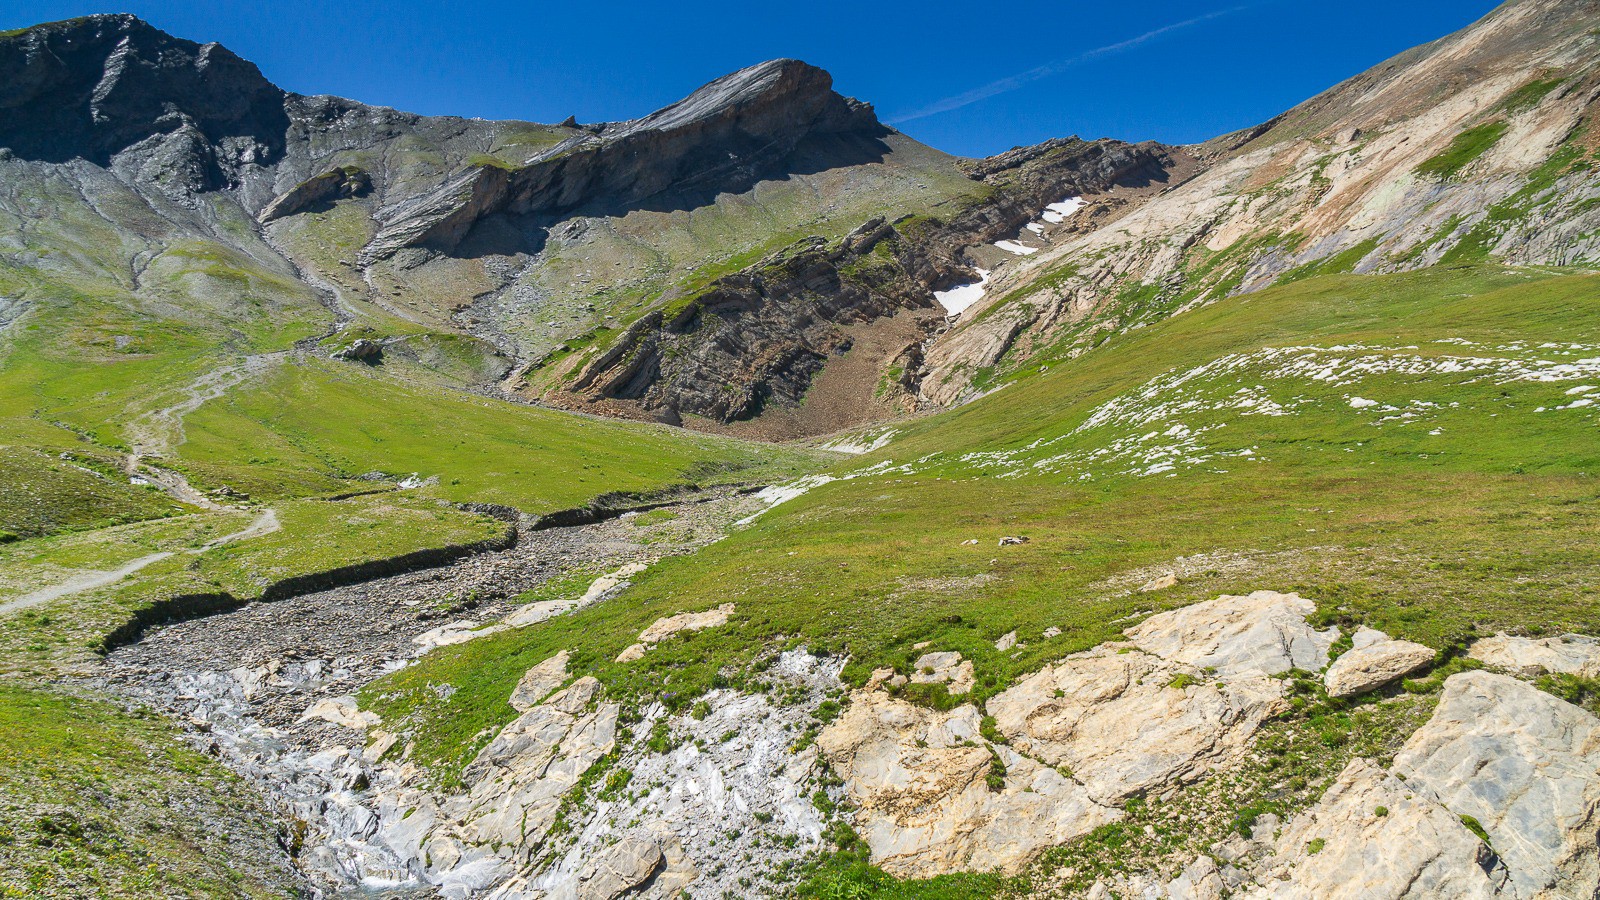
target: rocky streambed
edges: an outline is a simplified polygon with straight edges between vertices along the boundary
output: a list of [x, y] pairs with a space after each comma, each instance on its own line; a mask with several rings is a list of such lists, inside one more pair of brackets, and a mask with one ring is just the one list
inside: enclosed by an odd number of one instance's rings
[[[883, 669], [857, 690], [839, 680], [845, 660], [773, 648], [756, 691], [714, 690], [690, 712], [625, 707], [592, 677], [572, 678], [564, 650], [530, 668], [507, 700], [518, 716], [490, 737], [454, 787], [442, 789], [406, 758], [405, 740], [353, 700], [358, 688], [433, 647], [539, 621], [614, 596], [641, 567], [667, 553], [691, 552], [769, 501], [732, 492], [686, 501], [659, 527], [627, 519], [523, 533], [516, 548], [413, 573], [165, 627], [109, 657], [105, 685], [187, 722], [195, 739], [258, 787], [293, 825], [285, 843], [318, 896], [566, 898], [774, 896], [793, 884], [801, 862], [833, 847], [843, 824], [853, 828], [877, 865], [904, 878], [971, 870], [1029, 874], [1037, 893], [1102, 898], [1476, 897], [1531, 898], [1593, 896], [1600, 890], [1600, 718], [1530, 683], [1547, 674], [1587, 679], [1600, 673], [1600, 641], [1583, 637], [1482, 639], [1443, 684], [1432, 710], [1394, 689], [1400, 678], [1424, 674], [1443, 658], [1432, 649], [1374, 631], [1314, 627], [1312, 600], [1270, 591], [1224, 597], [1146, 618], [1118, 641], [1064, 657], [979, 704], [962, 700], [973, 689], [972, 662], [930, 645], [909, 679], [945, 687], [956, 705], [946, 712], [907, 702], [898, 691], [908, 677]], [[1419, 713], [1386, 753], [1341, 760], [1301, 803], [1284, 803], [1228, 836], [1082, 877], [1082, 868], [1041, 866], [1060, 845], [1094, 847], [1098, 836], [1137, 820], [1138, 811], [1260, 766], [1264, 736], [1290, 719], [1310, 686], [1334, 702], [1416, 705]], [[633, 659], [685, 631], [721, 628], [742, 613], [730, 604], [657, 619], [621, 657]], [[518, 606], [509, 598], [580, 566], [602, 573], [586, 592]]]
[[[358, 709], [353, 695], [368, 683], [437, 646], [460, 642], [499, 627], [524, 627], [619, 593], [632, 576], [663, 556], [691, 552], [724, 534], [729, 524], [765, 509], [767, 500], [729, 489], [687, 498], [649, 525], [633, 513], [598, 523], [551, 528], [524, 519], [512, 549], [473, 556], [443, 567], [383, 578], [152, 629], [138, 642], [110, 653], [97, 687], [166, 712], [189, 729], [192, 740], [258, 787], [290, 824], [285, 847], [306, 874], [308, 892], [321, 896], [432, 896], [442, 873], [449, 893], [464, 896], [489, 882], [461, 859], [453, 866], [407, 855], [381, 817], [397, 794], [412, 794], [420, 773], [413, 767], [377, 763], [395, 739], [368, 741], [378, 717]], [[576, 573], [592, 572], [571, 595], [524, 605], [513, 603], [518, 594]], [[591, 687], [580, 683], [562, 693], [575, 700]], [[545, 791], [557, 802], [566, 792], [551, 781]], [[604, 729], [615, 729], [616, 708], [611, 706]], [[563, 669], [544, 693], [567, 680]], [[574, 779], [588, 766], [572, 766]]]

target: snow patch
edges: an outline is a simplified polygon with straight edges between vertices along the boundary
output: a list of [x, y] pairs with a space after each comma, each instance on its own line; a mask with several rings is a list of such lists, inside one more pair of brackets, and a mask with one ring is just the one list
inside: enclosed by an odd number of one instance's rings
[[815, 475], [804, 477], [795, 481], [780, 485], [769, 486], [756, 494], [754, 498], [767, 504], [765, 508], [734, 523], [737, 527], [749, 524], [765, 512], [781, 504], [802, 496], [813, 489], [838, 480], [835, 476], [825, 475]]
[[983, 269], [976, 269], [981, 279], [977, 282], [954, 287], [944, 291], [935, 291], [934, 296], [936, 301], [947, 310], [949, 316], [959, 316], [968, 308], [983, 298], [991, 272]]
[[1053, 224], [1059, 224], [1083, 208], [1087, 203], [1080, 197], [1069, 197], [1057, 203], [1048, 205], [1042, 216], [1046, 222]]
[[1013, 255], [1026, 256], [1034, 254], [1038, 252], [1038, 248], [1034, 248], [1026, 246], [1015, 241], [1005, 240], [994, 243], [994, 246]]

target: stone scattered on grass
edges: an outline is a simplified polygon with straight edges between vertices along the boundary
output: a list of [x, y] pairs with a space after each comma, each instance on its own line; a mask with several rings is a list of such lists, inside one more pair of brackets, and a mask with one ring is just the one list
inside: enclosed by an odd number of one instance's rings
[[970, 660], [964, 660], [961, 653], [954, 651], [925, 653], [916, 662], [909, 682], [919, 684], [947, 684], [950, 695], [960, 695], [969, 693], [975, 684], [974, 666]]
[[1562, 674], [1588, 678], [1600, 677], [1600, 639], [1583, 635], [1569, 634], [1546, 638], [1516, 637], [1502, 633], [1478, 641], [1470, 648], [1469, 657], [1494, 667], [1527, 677], [1549, 674]]
[[1381, 687], [1430, 666], [1436, 656], [1434, 649], [1409, 641], [1388, 639], [1368, 642], [1341, 655], [1328, 669], [1325, 675], [1325, 684], [1329, 696], [1335, 698], [1355, 696]]

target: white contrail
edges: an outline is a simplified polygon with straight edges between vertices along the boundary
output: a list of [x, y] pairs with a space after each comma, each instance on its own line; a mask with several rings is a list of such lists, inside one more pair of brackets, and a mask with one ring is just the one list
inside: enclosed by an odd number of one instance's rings
[[1126, 51], [1164, 35], [1245, 10], [1248, 6], [1237, 6], [1170, 24], [1122, 41], [1090, 50], [1071, 57], [1051, 62], [1023, 72], [938, 101], [930, 105], [891, 120], [890, 124], [896, 125], [961, 108], [971, 104], [1018, 88], [1094, 59]]

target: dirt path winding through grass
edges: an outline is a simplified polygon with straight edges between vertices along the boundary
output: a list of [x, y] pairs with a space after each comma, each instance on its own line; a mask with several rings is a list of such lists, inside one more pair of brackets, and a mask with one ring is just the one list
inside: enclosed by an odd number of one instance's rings
[[[127, 474], [153, 484], [177, 500], [212, 512], [234, 512], [238, 508], [221, 505], [190, 484], [181, 473], [149, 463], [147, 457], [164, 457], [184, 442], [183, 418], [207, 402], [221, 397], [229, 388], [258, 375], [275, 362], [288, 356], [287, 350], [245, 357], [240, 363], [212, 369], [183, 388], [183, 397], [177, 403], [148, 412], [128, 424], [128, 437], [132, 448], [123, 467]], [[111, 585], [155, 563], [176, 555], [170, 551], [151, 554], [131, 561], [115, 569], [80, 572], [59, 583], [0, 604], [0, 615], [9, 614], [79, 593]], [[209, 542], [201, 548], [182, 552], [195, 555], [225, 544], [275, 532], [281, 527], [275, 509], [263, 509], [246, 528]]]
[[99, 571], [86, 571], [80, 572], [55, 585], [40, 589], [0, 604], [0, 615], [5, 615], [72, 595], [113, 584], [157, 562], [170, 558], [180, 552], [192, 555], [198, 555], [219, 546], [272, 533], [281, 528], [275, 509], [262, 509], [251, 523], [241, 530], [211, 541], [197, 549], [159, 552], [135, 559], [115, 569]]

